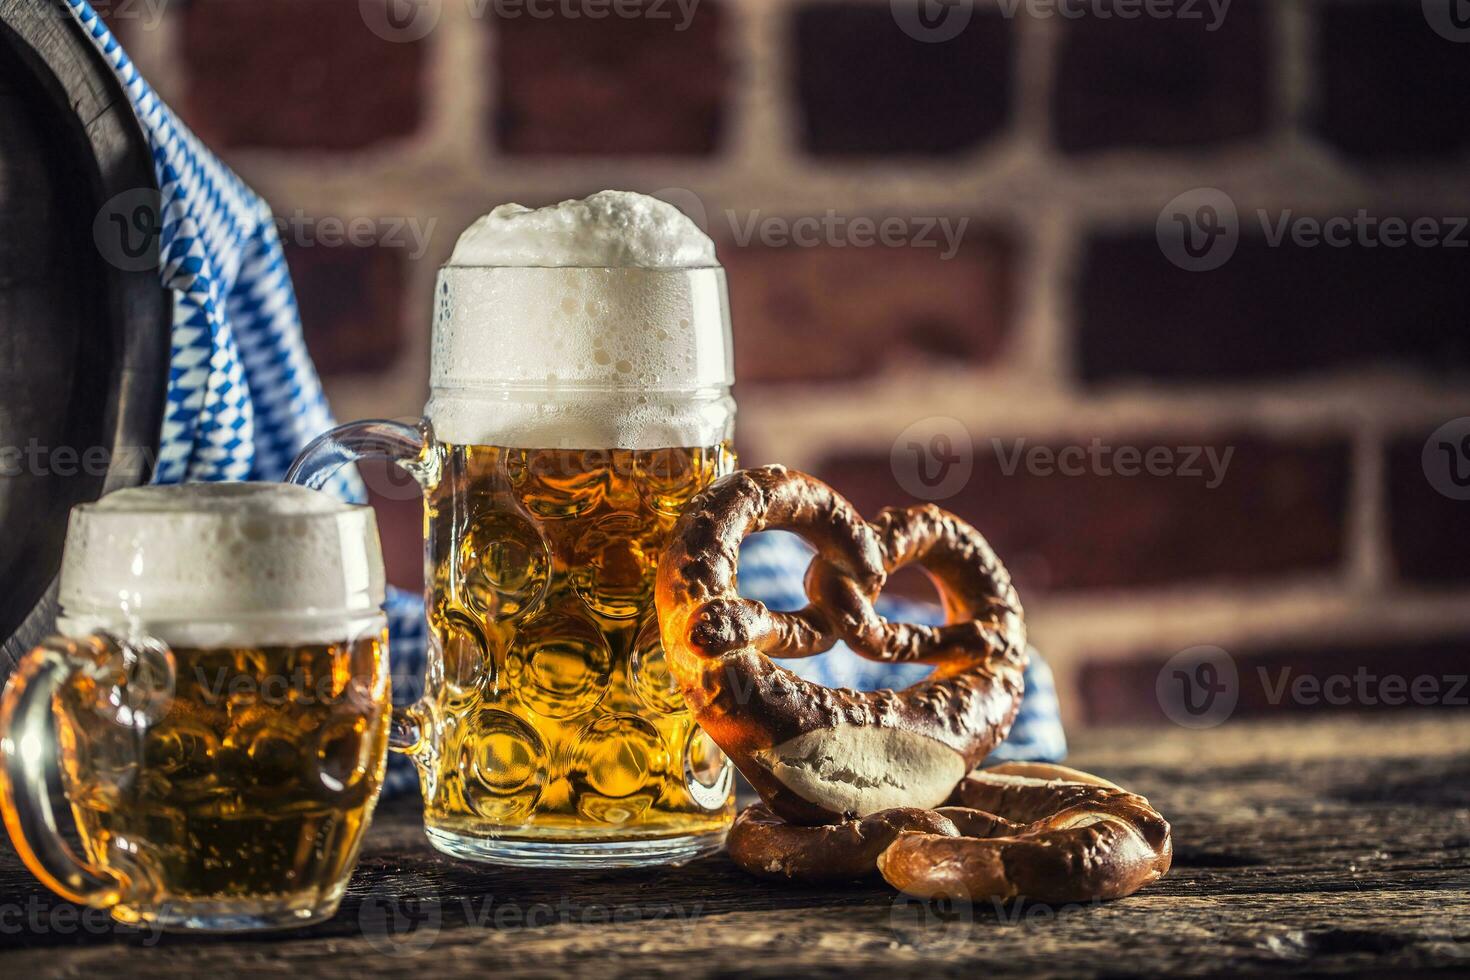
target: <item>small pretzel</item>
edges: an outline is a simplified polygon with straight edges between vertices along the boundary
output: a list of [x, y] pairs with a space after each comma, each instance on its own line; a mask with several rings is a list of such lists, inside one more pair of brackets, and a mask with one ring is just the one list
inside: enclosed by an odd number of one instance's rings
[[915, 897], [973, 901], [1024, 898], [1047, 903], [1077, 902], [1126, 897], [1168, 872], [1173, 857], [1170, 824], [1141, 797], [1104, 780], [1065, 767], [1036, 764], [1011, 764], [974, 772], [959, 784], [953, 797], [959, 805], [938, 810], [957, 824], [965, 836], [920, 831], [904, 832], [876, 858], [879, 871], [891, 885]]
[[[1004, 568], [976, 529], [932, 505], [883, 511], [870, 526], [830, 486], [777, 465], [724, 476], [690, 501], [676, 524], [658, 570], [656, 598], [667, 661], [700, 725], [733, 760], [775, 813], [792, 823], [822, 825], [902, 806], [933, 808], [1005, 737], [1019, 707], [1026, 656], [1021, 608]], [[818, 549], [805, 583], [810, 605], [795, 613], [773, 612], [735, 592], [739, 544], [749, 533], [782, 528], [800, 534]], [[833, 690], [807, 682], [769, 659], [803, 657], [829, 649], [839, 638], [870, 659], [935, 664], [932, 675], [901, 692]], [[922, 565], [939, 588], [949, 623], [941, 628], [885, 622], [872, 605], [891, 571], [910, 563]]]

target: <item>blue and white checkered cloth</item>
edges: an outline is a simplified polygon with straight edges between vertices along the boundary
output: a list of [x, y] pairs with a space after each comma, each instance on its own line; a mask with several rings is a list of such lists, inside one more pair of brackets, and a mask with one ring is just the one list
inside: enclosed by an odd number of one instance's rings
[[[318, 377], [306, 351], [294, 293], [271, 212], [264, 202], [203, 146], [151, 89], [87, 0], [66, 0], [72, 12], [121, 79], [150, 145], [161, 202], [161, 280], [175, 295], [171, 367], [155, 482], [279, 480], [307, 442], [334, 424]], [[753, 537], [742, 550], [741, 591], [778, 609], [793, 609], [804, 603], [801, 584], [809, 553], [794, 536], [770, 534]], [[1065, 748], [1051, 673], [1034, 654], [1021, 715], [996, 758], [1057, 760]], [[428, 637], [421, 597], [391, 589], [387, 604], [395, 693], [409, 697], [419, 689]], [[797, 673], [825, 684], [863, 689], [904, 686], [921, 677], [928, 667], [881, 665], [835, 651], [792, 664]], [[892, 618], [934, 622], [938, 609], [883, 599], [879, 608]], [[418, 785], [411, 767], [399, 757], [390, 768], [389, 793]], [[363, 500], [363, 491], [354, 474], [344, 472], [333, 489], [347, 499]]]

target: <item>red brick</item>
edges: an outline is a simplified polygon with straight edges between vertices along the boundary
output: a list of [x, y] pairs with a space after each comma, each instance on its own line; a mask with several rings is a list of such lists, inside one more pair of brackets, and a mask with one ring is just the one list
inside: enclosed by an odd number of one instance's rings
[[[1077, 354], [1083, 379], [1103, 381], [1135, 377], [1184, 381], [1196, 379], [1247, 379], [1391, 363], [1442, 372], [1470, 366], [1470, 292], [1464, 288], [1466, 249], [1442, 247], [1295, 246], [1288, 238], [1271, 248], [1255, 212], [1241, 209], [1241, 235], [1235, 253], [1220, 267], [1200, 273], [1176, 267], [1165, 257], [1153, 233], [1098, 236], [1086, 244], [1079, 281]], [[1387, 210], [1369, 213], [1378, 220], [1396, 214]], [[1345, 209], [1340, 215], [1352, 219], [1357, 209]], [[1268, 212], [1273, 226], [1282, 215]], [[1470, 230], [1459, 236], [1470, 242]]]
[[1056, 144], [1066, 153], [1138, 146], [1160, 148], [1215, 146], [1262, 133], [1266, 124], [1273, 52], [1263, 5], [1249, 0], [1234, 0], [1217, 29], [1207, 29], [1215, 18], [1205, 2], [1193, 7], [1200, 19], [1087, 15], [1062, 21], [1053, 100], [1053, 121]]
[[[1465, 711], [1470, 704], [1470, 684], [1463, 682], [1470, 657], [1470, 635], [1423, 639], [1388, 637], [1335, 642], [1290, 642], [1228, 651], [1236, 666], [1238, 702], [1227, 720], [1291, 717], [1330, 711], [1361, 712], [1434, 709]], [[1086, 721], [1093, 725], [1170, 723], [1159, 703], [1156, 684], [1172, 653], [1152, 652], [1134, 659], [1088, 659], [1080, 669], [1079, 685]], [[1433, 678], [1433, 694], [1428, 680], [1422, 682], [1417, 699], [1412, 686], [1416, 678]], [[1389, 676], [1404, 678], [1405, 689], [1401, 695], [1395, 681], [1383, 686]]]
[[986, 363], [1000, 352], [1011, 328], [1014, 300], [1015, 246], [1007, 236], [988, 229], [960, 228], [956, 217], [949, 226], [961, 241], [952, 257], [941, 233], [910, 223], [911, 234], [937, 243], [934, 247], [828, 244], [812, 246], [721, 243], [720, 256], [729, 273], [736, 356], [736, 375], [743, 382], [847, 379], [868, 376], [907, 361], [925, 360], [940, 364]]
[[715, 0], [701, 0], [687, 24], [677, 3], [644, 4], [647, 15], [631, 18], [610, 14], [602, 18], [505, 14], [491, 19], [495, 29], [492, 53], [499, 100], [493, 122], [500, 148], [514, 154], [579, 155], [708, 155], [716, 151], [723, 135], [730, 74], [725, 35], [728, 16]]
[[1440, 585], [1470, 582], [1470, 501], [1455, 499], [1437, 490], [1426, 474], [1423, 459], [1425, 441], [1436, 427], [1429, 427], [1422, 433], [1423, 437], [1393, 441], [1386, 449], [1385, 470], [1389, 516], [1389, 531], [1393, 558], [1399, 577], [1417, 584]]
[[[1470, 88], [1470, 58], [1465, 41], [1470, 40], [1470, 31], [1458, 42], [1442, 36], [1430, 27], [1420, 3], [1369, 2], [1325, 5], [1319, 8], [1319, 36], [1315, 44], [1321, 59], [1321, 110], [1314, 127], [1326, 140], [1350, 154], [1369, 159], [1435, 155], [1450, 157], [1470, 146], [1470, 103], [1463, 96]], [[1452, 11], [1459, 0], [1443, 0], [1442, 7]]]
[[380, 245], [358, 246], [294, 245], [287, 242], [286, 253], [300, 308], [307, 345], [319, 371], [326, 375], [382, 371], [393, 365], [403, 347], [404, 295], [407, 262], [402, 249]]
[[185, 110], [189, 122], [207, 143], [219, 147], [351, 150], [414, 134], [421, 120], [427, 42], [386, 40], [371, 30], [354, 0], [195, 0], [183, 8], [183, 33], [179, 47], [189, 78]]
[[[985, 533], [1014, 574], [1023, 595], [1052, 590], [1174, 585], [1339, 570], [1344, 559], [1351, 455], [1347, 442], [1276, 442], [1254, 434], [1204, 438], [1189, 434], [1140, 434], [1100, 439], [1104, 447], [1133, 447], [1144, 453], [1154, 447], [1210, 446], [1221, 459], [1226, 448], [1234, 447], [1222, 481], [1208, 489], [1209, 463], [1199, 460], [1205, 476], [1106, 474], [1086, 463], [1080, 476], [1031, 468], [1024, 459], [1011, 468], [1017, 443], [1009, 438], [975, 445], [973, 475], [953, 496], [935, 501], [971, 521]], [[869, 516], [884, 506], [917, 502], [899, 484], [887, 453], [866, 455], [833, 454], [817, 470]], [[1092, 440], [1086, 436], [1064, 442], [1027, 441], [1024, 449], [1078, 446], [1090, 453]], [[905, 418], [894, 422], [894, 434], [914, 420]], [[1187, 462], [1181, 452], [1174, 461], [1181, 470]]]
[[1009, 124], [1015, 36], [1013, 23], [997, 15], [975, 13], [955, 37], [930, 43], [905, 33], [888, 3], [822, 3], [800, 6], [793, 15], [792, 73], [801, 120], [800, 139], [805, 150], [820, 155], [914, 154], [941, 155], [966, 151], [998, 135]]

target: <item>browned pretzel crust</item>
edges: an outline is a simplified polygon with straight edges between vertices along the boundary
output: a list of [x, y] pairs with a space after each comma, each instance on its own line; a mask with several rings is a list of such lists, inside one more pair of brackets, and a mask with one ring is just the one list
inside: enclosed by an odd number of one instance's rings
[[[955, 789], [954, 802], [960, 806], [941, 808], [966, 833], [962, 838], [930, 832], [903, 832], [877, 859], [883, 878], [900, 890], [920, 898], [945, 898], [970, 901], [1023, 898], [1052, 903], [1118, 898], [1129, 895], [1167, 873], [1172, 863], [1172, 843], [1169, 823], [1142, 797], [1087, 774], [1057, 766], [1014, 763], [972, 773]], [[959, 815], [962, 808], [974, 815], [968, 818]]]
[[[884, 512], [869, 526], [845, 499], [810, 476], [777, 465], [734, 473], [712, 484], [685, 507], [658, 569], [656, 596], [667, 661], [699, 723], [733, 760], [775, 812], [794, 824], [831, 824], [898, 806], [934, 807], [1005, 737], [1020, 704], [1026, 638], [1019, 602], [1001, 563], [974, 527], [931, 505]], [[819, 555], [807, 577], [808, 607], [796, 613], [776, 613], [735, 593], [739, 545], [746, 535], [765, 529], [793, 530], [815, 546]], [[933, 675], [901, 692], [833, 690], [806, 681], [768, 659], [806, 656], [829, 648], [839, 638], [872, 659], [935, 663]], [[938, 585], [950, 623], [938, 628], [886, 623], [871, 608], [889, 572], [908, 563], [921, 564]]]
[[845, 880], [875, 875], [877, 857], [904, 831], [916, 831], [945, 836], [957, 836], [960, 830], [938, 811], [913, 808], [893, 808], [833, 825], [817, 827], [793, 825], [781, 820], [766, 805], [758, 803], [745, 808], [736, 818], [725, 842], [730, 856], [741, 868], [754, 875], [786, 880], [817, 881]]

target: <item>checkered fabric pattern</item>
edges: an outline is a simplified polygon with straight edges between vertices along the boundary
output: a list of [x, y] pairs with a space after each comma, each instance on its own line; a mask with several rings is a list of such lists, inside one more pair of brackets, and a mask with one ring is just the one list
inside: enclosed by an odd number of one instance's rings
[[[175, 297], [170, 374], [155, 482], [279, 480], [305, 444], [334, 423], [305, 346], [296, 301], [269, 206], [199, 142], [152, 90], [87, 0], [64, 0], [124, 84], [152, 150], [162, 220], [160, 277]], [[810, 554], [794, 536], [770, 534], [754, 537], [742, 551], [741, 591], [780, 610], [802, 605], [801, 578]], [[996, 758], [1058, 759], [1066, 752], [1050, 671], [1033, 655], [1022, 714]], [[412, 699], [420, 689], [428, 637], [421, 598], [391, 589], [387, 604], [395, 698]], [[861, 689], [903, 686], [922, 676], [927, 667], [878, 665], [837, 651], [793, 664], [800, 674], [818, 682]], [[883, 599], [879, 608], [893, 618], [934, 622], [937, 609]], [[417, 782], [411, 766], [396, 756], [391, 766], [386, 792], [406, 791]], [[344, 471], [329, 489], [352, 501], [365, 499], [355, 474]]]

